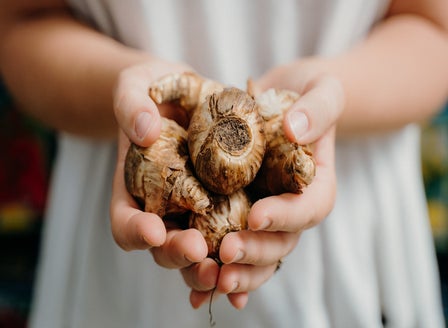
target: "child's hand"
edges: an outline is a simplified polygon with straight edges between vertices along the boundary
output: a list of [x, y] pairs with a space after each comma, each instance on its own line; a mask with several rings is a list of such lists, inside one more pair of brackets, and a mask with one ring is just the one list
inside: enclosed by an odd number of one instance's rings
[[344, 107], [344, 95], [342, 86], [337, 79], [322, 74], [314, 64], [299, 63], [277, 68], [267, 73], [255, 85], [262, 91], [271, 87], [298, 91], [302, 96], [285, 115], [284, 128], [288, 138], [301, 144], [313, 143], [313, 151], [316, 164], [316, 175], [311, 185], [307, 187], [301, 195], [293, 194], [285, 194], [264, 198], [254, 204], [248, 218], [249, 230], [231, 233], [225, 236], [221, 244], [220, 257], [224, 264], [219, 271], [218, 266], [210, 261], [205, 261], [182, 270], [186, 282], [192, 289], [190, 301], [194, 307], [198, 307], [209, 299], [215, 280], [217, 293], [227, 294], [230, 301], [236, 308], [244, 307], [248, 298], [248, 292], [256, 289], [271, 277], [281, 260], [294, 249], [303, 230], [314, 226], [323, 220], [332, 209], [335, 200], [336, 182], [334, 156], [335, 124]]

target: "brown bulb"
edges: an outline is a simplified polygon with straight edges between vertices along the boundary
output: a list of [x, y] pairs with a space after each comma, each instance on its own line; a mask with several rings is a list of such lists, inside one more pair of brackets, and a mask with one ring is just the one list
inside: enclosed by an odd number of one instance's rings
[[188, 159], [187, 142], [187, 132], [175, 122], [162, 117], [162, 128], [160, 136], [150, 147], [141, 147], [134, 144], [130, 145], [125, 161], [125, 181], [128, 192], [141, 204], [145, 211], [155, 213], [160, 216], [181, 214], [190, 211], [204, 213], [212, 207], [208, 191], [204, 189], [198, 180], [194, 176]]
[[303, 189], [312, 182], [315, 175], [315, 163], [309, 145], [302, 145], [289, 141], [283, 131], [283, 120], [284, 114], [299, 98], [299, 94], [293, 91], [270, 89], [255, 97], [260, 109], [260, 113], [265, 121], [266, 151], [262, 166], [250, 188], [250, 193], [256, 195], [256, 198], [279, 194], [287, 192], [296, 193], [302, 193]]
[[202, 104], [193, 113], [188, 130], [188, 146], [190, 155], [196, 174], [206, 188], [216, 193], [228, 195], [248, 185], [254, 178], [261, 165], [265, 150], [264, 123], [258, 111], [258, 107], [255, 101], [245, 92], [236, 88], [226, 88], [221, 91], [210, 94]]
[[219, 255], [219, 251], [222, 239], [227, 233], [247, 229], [247, 218], [251, 205], [247, 196], [243, 190], [240, 190], [230, 195], [218, 195], [213, 198], [213, 209], [204, 214], [192, 213], [190, 216], [190, 227], [199, 230], [205, 239], [208, 247], [208, 256], [220, 263]]
[[190, 156], [196, 175], [207, 189], [216, 193], [228, 195], [248, 185], [254, 178], [261, 165], [265, 151], [264, 122], [259, 113], [257, 104], [252, 97], [242, 90], [235, 88], [226, 88], [221, 84], [212, 80], [205, 79], [192, 72], [170, 74], [153, 83], [149, 90], [149, 94], [154, 101], [159, 104], [169, 102], [176, 103], [185, 109], [191, 118], [188, 130], [188, 145]]

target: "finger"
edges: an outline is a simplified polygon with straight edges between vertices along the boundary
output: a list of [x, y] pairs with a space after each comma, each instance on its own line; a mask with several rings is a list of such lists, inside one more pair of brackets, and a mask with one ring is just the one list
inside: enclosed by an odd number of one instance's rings
[[165, 237], [165, 230], [162, 220], [156, 215], [151, 213], [137, 212], [135, 214], [131, 215], [123, 220], [112, 220], [112, 230], [113, 236], [117, 244], [123, 249], [127, 251], [138, 249], [147, 249], [159, 246], [163, 244]]
[[181, 273], [183, 277], [185, 282], [188, 286], [194, 290], [199, 291], [209, 291], [213, 289], [216, 285], [220, 269], [218, 264], [212, 259], [206, 258], [202, 262], [194, 264], [188, 267], [181, 269]]
[[153, 248], [151, 249], [155, 262], [161, 266], [168, 268], [183, 268], [189, 266], [193, 263], [201, 262], [206, 258], [208, 249], [207, 250], [207, 245], [201, 233], [195, 229], [190, 229], [186, 230], [170, 230], [167, 234], [166, 242], [161, 247]]
[[220, 293], [219, 293], [212, 289], [213, 290], [207, 291], [201, 291], [191, 290], [190, 295], [190, 303], [194, 309], [197, 309], [203, 305], [204, 303], [214, 301], [220, 296]]
[[160, 115], [157, 107], [153, 100], [149, 97], [148, 92], [150, 81], [150, 77], [152, 73], [149, 67], [145, 66], [139, 66], [126, 69], [120, 73], [114, 95], [114, 110], [116, 118], [120, 126], [131, 141], [142, 146], [148, 146], [154, 142], [158, 137], [160, 133], [161, 125]]
[[[216, 291], [209, 291], [203, 292], [192, 290], [190, 293], [190, 302], [193, 308], [197, 309], [205, 303], [211, 302], [212, 293], [213, 293], [213, 297], [212, 301], [215, 301], [221, 294]], [[238, 309], [243, 309], [247, 305], [249, 296], [248, 292], [243, 292], [239, 293], [231, 293], [226, 296], [234, 308]]]
[[256, 202], [252, 206], [248, 216], [248, 224], [250, 230], [257, 231], [261, 230], [268, 231], [274, 231], [297, 232], [315, 225], [328, 215], [334, 205], [336, 194], [336, 178], [334, 170], [334, 129], [333, 129], [319, 140], [316, 146], [314, 155], [317, 167], [316, 174], [311, 184], [309, 184], [301, 195], [288, 193], [267, 197]]
[[[212, 301], [216, 300], [220, 294], [215, 291], [200, 292], [192, 290], [190, 294], [190, 302], [193, 308], [197, 309], [205, 303], [210, 301], [213, 292], [213, 297]], [[248, 292], [243, 292], [239, 293], [231, 293], [227, 295], [227, 297], [232, 305], [237, 309], [243, 309], [247, 305], [249, 296]]]
[[277, 265], [262, 266], [258, 266], [235, 264], [226, 264], [221, 267], [221, 271], [218, 280], [216, 289], [220, 293], [224, 294], [249, 292], [257, 289], [269, 279], [275, 271]]
[[302, 144], [306, 144], [314, 142], [330, 128], [334, 125], [341, 113], [344, 107], [344, 94], [341, 82], [335, 78], [327, 76], [322, 76], [309, 84], [308, 89], [304, 91], [298, 101], [294, 103], [284, 116], [283, 126], [286, 136], [292, 141]]
[[279, 259], [284, 257], [292, 251], [298, 242], [299, 237], [299, 233], [279, 232], [272, 232], [243, 230], [245, 231], [230, 233], [223, 238], [220, 249], [220, 258], [222, 262], [227, 264], [231, 263], [250, 264], [261, 266], [277, 264]]
[[124, 169], [125, 143], [127, 142], [120, 131], [118, 159], [113, 182], [113, 189], [110, 207], [110, 213], [111, 225], [113, 236], [118, 245], [125, 250], [142, 249], [163, 245], [166, 237], [166, 231], [165, 226], [161, 218], [152, 213], [146, 213], [141, 211], [135, 201], [127, 191], [125, 186], [124, 177]]
[[233, 306], [237, 309], [240, 310], [244, 308], [247, 305], [249, 297], [249, 293], [247, 292], [242, 292], [240, 293], [231, 293], [227, 295], [228, 299], [232, 305]]

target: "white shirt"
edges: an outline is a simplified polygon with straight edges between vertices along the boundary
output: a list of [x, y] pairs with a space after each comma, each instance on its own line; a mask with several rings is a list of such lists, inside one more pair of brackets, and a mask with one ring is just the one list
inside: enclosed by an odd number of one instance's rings
[[[281, 270], [259, 289], [251, 293], [247, 307], [240, 311], [233, 309], [224, 296], [212, 304], [216, 327], [381, 327], [383, 314], [389, 327], [443, 327], [436, 262], [427, 215], [419, 162], [419, 129], [413, 125], [392, 133], [338, 142], [336, 151], [338, 185], [336, 205], [329, 217], [317, 227], [304, 232], [295, 250], [287, 256]], [[59, 328], [64, 327], [208, 327], [208, 309], [193, 310], [188, 301], [189, 291], [177, 270], [168, 270], [157, 266], [146, 251], [124, 252], [115, 244], [111, 235], [108, 211], [115, 157], [115, 144], [98, 142], [61, 133], [57, 160], [55, 165], [31, 323], [31, 327]], [[244, 88], [247, 77], [257, 77], [271, 67], [308, 55], [333, 55], [343, 51], [362, 38], [383, 15], [388, 4], [387, 0], [228, 0], [224, 1], [212, 0], [130, 0], [71, 0], [75, 12], [105, 33], [130, 46], [145, 50], [163, 58], [186, 62], [206, 77]]]

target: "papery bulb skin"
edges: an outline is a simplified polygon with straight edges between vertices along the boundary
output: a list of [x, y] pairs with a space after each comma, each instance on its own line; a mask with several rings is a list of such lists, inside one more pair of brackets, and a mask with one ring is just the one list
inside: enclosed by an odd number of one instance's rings
[[300, 97], [298, 93], [288, 90], [269, 89], [254, 98], [259, 105], [260, 113], [265, 121], [266, 151], [262, 165], [255, 179], [249, 188], [251, 194], [255, 194], [257, 198], [289, 192], [298, 194], [302, 193], [304, 188], [310, 184], [315, 176], [316, 166], [311, 149], [310, 145], [302, 145], [289, 141], [283, 131], [283, 120], [284, 114]]
[[196, 174], [206, 188], [216, 193], [228, 195], [246, 186], [253, 180], [261, 165], [265, 151], [264, 121], [260, 115], [256, 102], [245, 92], [236, 88], [225, 88], [220, 92], [216, 92], [208, 96], [201, 106], [194, 111], [188, 130], [188, 146], [190, 155]]
[[212, 258], [219, 263], [221, 262], [219, 258], [219, 251], [222, 239], [228, 233], [247, 229], [247, 218], [251, 204], [246, 194], [242, 189], [230, 195], [219, 195], [214, 198], [213, 203], [213, 209], [204, 214], [192, 213], [190, 216], [189, 226], [199, 230], [205, 239], [208, 247], [208, 257]]
[[162, 117], [162, 130], [159, 138], [150, 147], [141, 147], [134, 144], [130, 144], [125, 161], [125, 182], [128, 192], [141, 204], [145, 211], [155, 213], [162, 217], [169, 215], [181, 214], [191, 211], [199, 213], [204, 213], [212, 208], [209, 192], [204, 188], [194, 175], [189, 161], [187, 147], [187, 132], [174, 121]]

